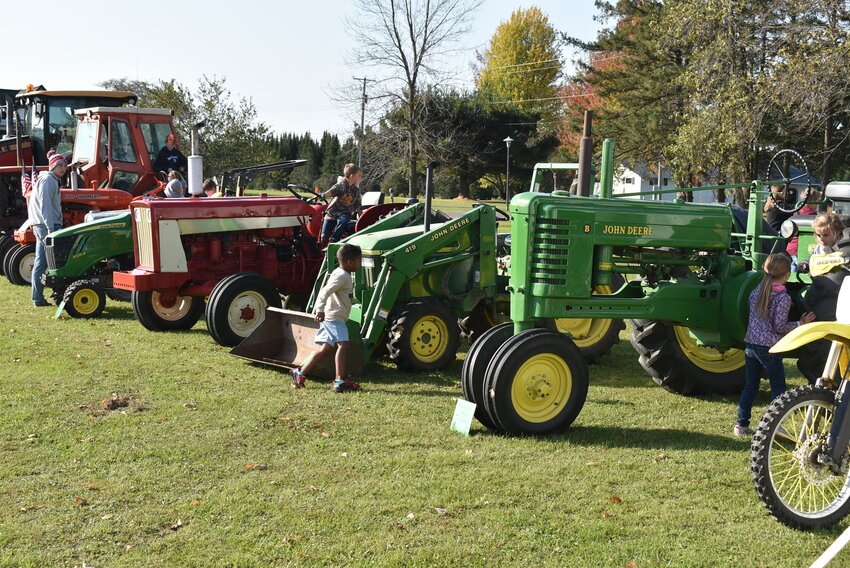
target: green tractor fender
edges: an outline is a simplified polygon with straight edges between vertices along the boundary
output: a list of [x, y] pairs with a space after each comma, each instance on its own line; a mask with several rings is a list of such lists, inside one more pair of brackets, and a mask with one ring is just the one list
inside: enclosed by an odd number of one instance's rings
[[50, 234], [47, 242], [50, 252], [48, 256], [48, 274], [56, 278], [71, 279], [83, 278], [98, 263], [111, 258], [133, 253], [133, 245], [131, 213], [128, 211], [63, 229]]

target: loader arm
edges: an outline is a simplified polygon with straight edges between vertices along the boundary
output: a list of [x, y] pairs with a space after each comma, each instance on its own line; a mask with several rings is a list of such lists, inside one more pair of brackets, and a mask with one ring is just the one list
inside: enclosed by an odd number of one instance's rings
[[[380, 339], [399, 294], [405, 283], [422, 271], [457, 262], [474, 257], [478, 273], [480, 294], [471, 294], [463, 299], [468, 305], [463, 307], [468, 310], [484, 297], [495, 296], [496, 270], [495, 256], [496, 252], [495, 213], [493, 207], [481, 205], [449, 222], [439, 225], [383, 254], [383, 264], [368, 301], [361, 308], [361, 336], [364, 346], [364, 356], [367, 360]], [[429, 257], [458, 241], [462, 234], [477, 234], [479, 246], [476, 252], [464, 250], [449, 256], [429, 261]]]

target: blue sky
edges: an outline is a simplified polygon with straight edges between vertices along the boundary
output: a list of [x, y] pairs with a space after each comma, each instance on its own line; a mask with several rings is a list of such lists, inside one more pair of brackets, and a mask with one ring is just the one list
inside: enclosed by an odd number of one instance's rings
[[[359, 121], [359, 108], [341, 108], [328, 97], [331, 90], [350, 77], [368, 75], [369, 71], [345, 67], [345, 52], [351, 48], [351, 40], [345, 29], [345, 15], [353, 15], [351, 3], [341, 0], [300, 0], [186, 1], [108, 2], [43, 0], [37, 3], [16, 2], [4, 7], [4, 16], [11, 14], [15, 27], [4, 27], [4, 45], [18, 45], [20, 55], [4, 58], [1, 88], [22, 88], [29, 83], [40, 83], [51, 89], [95, 89], [99, 81], [120, 76], [150, 81], [173, 78], [193, 88], [202, 74], [225, 77], [232, 93], [253, 98], [261, 120], [280, 132], [311, 132], [319, 136], [324, 129], [344, 136], [350, 132], [355, 121]], [[473, 18], [471, 30], [455, 60], [458, 84], [472, 86], [471, 64], [476, 50], [483, 51], [499, 23], [508, 19], [513, 10], [535, 5], [545, 12], [556, 29], [584, 39], [593, 39], [598, 29], [592, 0], [544, 0], [532, 3], [515, 0], [484, 0]]]

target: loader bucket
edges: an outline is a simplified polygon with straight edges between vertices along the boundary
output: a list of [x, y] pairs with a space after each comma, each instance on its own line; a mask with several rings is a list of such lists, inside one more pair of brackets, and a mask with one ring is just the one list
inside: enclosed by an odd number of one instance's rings
[[[268, 307], [264, 322], [255, 329], [253, 333], [230, 351], [231, 355], [251, 361], [292, 369], [300, 365], [309, 354], [321, 348], [313, 341], [320, 325], [311, 314], [272, 307]], [[347, 374], [354, 376], [362, 375], [364, 366], [358, 326], [355, 322], [348, 322], [350, 340], [347, 361]], [[310, 375], [330, 379], [335, 379], [335, 357], [327, 356]]]

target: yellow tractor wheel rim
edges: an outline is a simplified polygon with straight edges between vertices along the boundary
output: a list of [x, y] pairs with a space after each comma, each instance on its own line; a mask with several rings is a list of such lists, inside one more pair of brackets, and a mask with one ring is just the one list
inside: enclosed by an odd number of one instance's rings
[[698, 345], [696, 340], [689, 332], [688, 328], [684, 326], [673, 326], [676, 339], [685, 356], [696, 366], [709, 372], [721, 374], [735, 371], [743, 367], [745, 363], [744, 351], [739, 349], [730, 349], [724, 352], [709, 347]]
[[418, 360], [423, 362], [430, 363], [437, 361], [444, 355], [448, 347], [449, 339], [449, 331], [447, 326], [443, 319], [437, 316], [425, 316], [418, 320], [413, 326], [411, 333], [411, 347], [412, 351]]
[[822, 401], [809, 401], [801, 404], [787, 412], [773, 434], [769, 448], [769, 470], [772, 484], [779, 498], [790, 508], [802, 514], [809, 514], [827, 509], [840, 498], [845, 486], [845, 477], [833, 474], [828, 466], [818, 463], [812, 459], [824, 444], [832, 424], [834, 407]]
[[573, 388], [572, 374], [568, 365], [561, 357], [550, 353], [543, 353], [530, 358], [520, 367], [515, 376], [511, 388], [511, 398], [513, 407], [519, 417], [528, 422], [541, 423], [551, 420], [564, 410]]
[[72, 305], [75, 311], [85, 315], [93, 313], [98, 308], [99, 302], [98, 294], [94, 290], [83, 288], [74, 293], [72, 299]]
[[[611, 319], [566, 318], [565, 318], [559, 318], [555, 320], [556, 329], [561, 333], [570, 335], [577, 347], [582, 348], [591, 346], [599, 342], [610, 330], [612, 323]], [[594, 288], [594, 294], [607, 295], [612, 293], [611, 286], [598, 286]]]
[[577, 347], [582, 348], [596, 344], [608, 333], [612, 324], [612, 319], [589, 319], [567, 318], [559, 318], [554, 321], [558, 332], [570, 335]]

